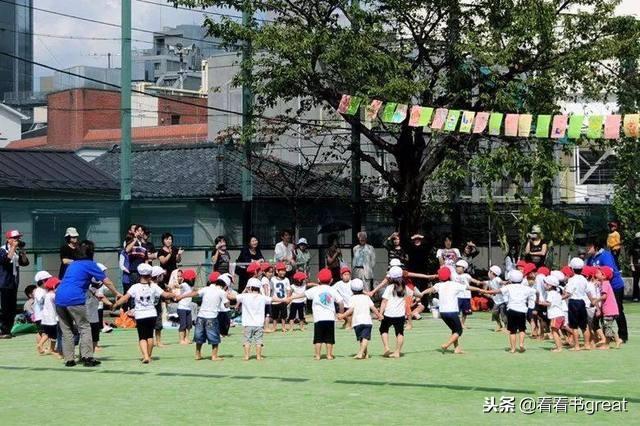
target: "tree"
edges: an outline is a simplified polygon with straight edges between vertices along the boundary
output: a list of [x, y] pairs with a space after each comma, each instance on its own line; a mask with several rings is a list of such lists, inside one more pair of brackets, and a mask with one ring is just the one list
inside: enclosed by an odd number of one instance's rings
[[[611, 58], [612, 31], [607, 24], [618, 2], [613, 0], [382, 0], [375, 1], [321, 0], [173, 0], [173, 4], [191, 7], [219, 7], [250, 11], [267, 16], [267, 21], [253, 20], [248, 27], [232, 19], [205, 19], [210, 34], [222, 38], [231, 49], [249, 41], [257, 54], [253, 57], [253, 78], [248, 82], [243, 74], [236, 77], [236, 84], [251, 84], [256, 96], [255, 114], [259, 115], [270, 107], [300, 97], [305, 100], [293, 115], [300, 118], [313, 107], [328, 106], [335, 111], [343, 93], [376, 99], [428, 106], [506, 112], [552, 113], [558, 110], [557, 101], [576, 91], [592, 97], [602, 96], [603, 76], [600, 63]], [[400, 216], [400, 229], [405, 235], [421, 228], [426, 197], [425, 186], [440, 186], [449, 203], [455, 204], [460, 187], [472, 176], [468, 163], [478, 151], [483, 136], [439, 133], [425, 128], [410, 128], [407, 120], [398, 125], [379, 124], [369, 129], [358, 117], [345, 116], [346, 123], [359, 129], [375, 148], [392, 158], [392, 168], [387, 167], [374, 155], [363, 151], [359, 157], [376, 170], [395, 194], [396, 211]], [[528, 152], [524, 145], [532, 144], [539, 160], [531, 166], [540, 171], [555, 161], [552, 148], [547, 141], [515, 141], [507, 142], [508, 154]], [[542, 199], [546, 206], [550, 203], [550, 182], [548, 174], [533, 173], [544, 181], [534, 186], [534, 193], [520, 196]], [[291, 125], [299, 126], [300, 121], [292, 120]]]

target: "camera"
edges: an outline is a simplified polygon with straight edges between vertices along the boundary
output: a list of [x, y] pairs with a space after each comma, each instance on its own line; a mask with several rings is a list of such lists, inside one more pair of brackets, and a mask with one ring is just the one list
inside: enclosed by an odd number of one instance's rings
[[25, 249], [23, 248], [27, 245], [26, 244], [24, 241], [20, 240], [17, 245], [17, 248], [20, 249]]

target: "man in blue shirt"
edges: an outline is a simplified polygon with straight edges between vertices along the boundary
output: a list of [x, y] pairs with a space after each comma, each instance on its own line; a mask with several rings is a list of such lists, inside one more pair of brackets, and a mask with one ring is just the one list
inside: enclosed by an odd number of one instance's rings
[[614, 256], [612, 252], [604, 248], [604, 242], [596, 238], [587, 243], [586, 248], [588, 257], [586, 263], [588, 266], [608, 266], [615, 272], [610, 282], [612, 288], [614, 292], [616, 300], [619, 310], [619, 314], [616, 320], [618, 328], [618, 334], [621, 340], [626, 343], [628, 339], [628, 331], [626, 319], [623, 308], [624, 288], [624, 281], [621, 274]]
[[29, 261], [23, 248], [24, 244], [21, 240], [22, 234], [17, 230], [12, 230], [5, 232], [6, 244], [0, 247], [0, 339], [7, 339], [12, 337], [11, 332], [15, 320], [17, 300], [17, 291], [19, 284], [19, 270], [20, 266], [29, 266]]
[[59, 325], [63, 335], [62, 350], [66, 366], [71, 367], [76, 365], [74, 353], [74, 338], [73, 334], [74, 324], [80, 336], [80, 348], [81, 362], [88, 367], [98, 366], [101, 362], [94, 359], [91, 329], [87, 316], [86, 301], [87, 291], [93, 280], [102, 282], [118, 298], [122, 296], [116, 289], [113, 283], [104, 273], [93, 260], [94, 252], [94, 244], [90, 241], [84, 241], [79, 245], [77, 258], [68, 266], [63, 279], [56, 291], [56, 311], [59, 318]]

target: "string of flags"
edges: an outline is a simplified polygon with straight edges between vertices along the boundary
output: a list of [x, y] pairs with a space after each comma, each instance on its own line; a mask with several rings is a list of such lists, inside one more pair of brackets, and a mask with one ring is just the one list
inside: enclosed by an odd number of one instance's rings
[[442, 108], [427, 107], [389, 102], [385, 104], [379, 100], [373, 100], [365, 105], [362, 97], [344, 94], [337, 110], [340, 114], [351, 116], [359, 115], [362, 105], [364, 109], [364, 123], [372, 123], [378, 115], [383, 123], [400, 124], [408, 118], [408, 125], [412, 127], [428, 127], [432, 130], [439, 131], [482, 134], [486, 131], [493, 136], [529, 137], [559, 139], [577, 139], [584, 135], [590, 139], [619, 139], [621, 127], [626, 137], [638, 138], [640, 134], [640, 114], [627, 114], [623, 116], [619, 114], [602, 115], [564, 114], [551, 115], [545, 114], [534, 116], [530, 114], [491, 112], [479, 112]]

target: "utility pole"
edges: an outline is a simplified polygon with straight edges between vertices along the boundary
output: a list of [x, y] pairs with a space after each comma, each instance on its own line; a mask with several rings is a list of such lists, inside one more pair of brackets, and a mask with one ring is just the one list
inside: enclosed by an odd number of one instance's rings
[[[253, 183], [251, 169], [251, 147], [253, 135], [253, 104], [252, 81], [252, 49], [251, 42], [247, 41], [243, 46], [242, 55], [241, 70], [244, 82], [242, 86], [242, 134], [243, 148], [245, 159], [245, 166], [242, 171], [242, 227], [243, 243], [247, 241], [252, 230], [252, 215]], [[252, 16], [253, 12], [249, 1], [245, 1], [242, 13], [243, 26], [248, 29], [251, 25]]]
[[[362, 210], [361, 187], [361, 169], [360, 152], [361, 146], [360, 117], [356, 117], [356, 123], [351, 126], [351, 191], [352, 213], [352, 243], [355, 245], [358, 241], [357, 234], [362, 230]], [[352, 0], [352, 6], [354, 10], [359, 9], [359, 0]], [[353, 28], [354, 32], [358, 32], [357, 17]]]
[[124, 230], [128, 226], [130, 219], [131, 185], [131, 73], [132, 63], [131, 40], [131, 0], [122, 0], [121, 5], [121, 91], [121, 113], [120, 176], [121, 223], [120, 224], [121, 231], [121, 235], [124, 235]]

